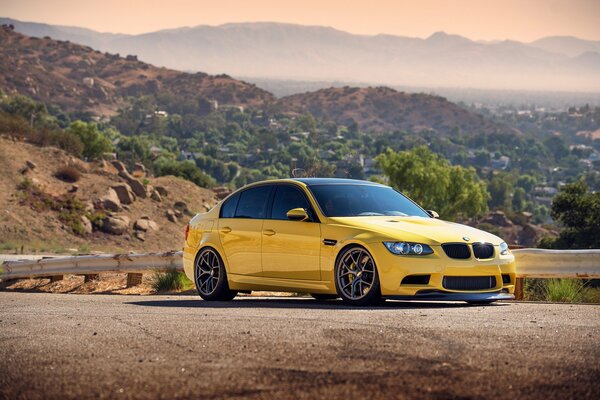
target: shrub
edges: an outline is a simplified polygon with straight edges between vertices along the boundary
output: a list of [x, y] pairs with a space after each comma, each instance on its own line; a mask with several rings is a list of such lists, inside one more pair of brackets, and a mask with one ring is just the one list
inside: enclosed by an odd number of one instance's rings
[[80, 180], [82, 175], [77, 169], [71, 166], [65, 166], [60, 168], [55, 172], [54, 176], [59, 179], [66, 182], [72, 183], [76, 182]]
[[69, 125], [67, 132], [76, 136], [80, 139], [83, 144], [83, 156], [90, 158], [101, 158], [105, 153], [109, 153], [113, 151], [113, 146], [109, 139], [100, 131], [95, 123], [88, 123], [81, 121], [75, 121]]
[[585, 285], [580, 279], [550, 279], [546, 281], [545, 290], [546, 301], [576, 303], [582, 301], [585, 290]]
[[189, 288], [193, 285], [191, 281], [186, 277], [184, 273], [179, 272], [175, 270], [169, 270], [166, 272], [157, 272], [154, 274], [153, 281], [152, 285], [155, 290], [159, 292], [170, 291], [178, 291], [183, 290]]

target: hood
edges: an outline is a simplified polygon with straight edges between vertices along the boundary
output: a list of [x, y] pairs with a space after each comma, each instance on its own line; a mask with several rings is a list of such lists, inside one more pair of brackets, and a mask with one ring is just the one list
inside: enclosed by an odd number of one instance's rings
[[[498, 246], [503, 240], [496, 236], [487, 232], [465, 225], [432, 218], [413, 217], [380, 216], [370, 217], [343, 217], [329, 218], [330, 223], [348, 226], [371, 231], [376, 232], [393, 240], [412, 242], [418, 242], [431, 245], [439, 245], [444, 243], [455, 242], [462, 243], [487, 242]], [[464, 240], [463, 237], [468, 237], [468, 240]]]

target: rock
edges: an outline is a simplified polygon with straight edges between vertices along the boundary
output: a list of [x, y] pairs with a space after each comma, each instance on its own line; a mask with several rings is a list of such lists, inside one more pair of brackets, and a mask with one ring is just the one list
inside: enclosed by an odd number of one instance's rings
[[145, 233], [141, 231], [135, 231], [133, 236], [137, 239], [141, 241], [145, 241]]
[[81, 216], [81, 223], [83, 230], [84, 234], [91, 234], [93, 231], [93, 227], [91, 221], [85, 216]]
[[176, 212], [177, 211], [190, 215], [192, 215], [191, 214], [186, 203], [182, 201], [176, 201], [173, 206]]
[[101, 228], [104, 232], [115, 235], [121, 235], [127, 231], [129, 227], [130, 219], [126, 216], [109, 216], [103, 220], [102, 228]]
[[136, 230], [143, 231], [145, 232], [149, 230], [158, 231], [159, 228], [157, 223], [145, 217], [140, 219], [136, 220], [134, 224], [134, 229]]
[[70, 189], [67, 191], [70, 193], [74, 193], [78, 191], [79, 187], [79, 186], [75, 184], [73, 185], [72, 185]]
[[178, 222], [177, 216], [175, 214], [174, 210], [170, 209], [167, 209], [165, 213], [166, 216], [169, 221], [176, 223]]
[[29, 160], [27, 160], [26, 163], [25, 162], [27, 168], [31, 170], [35, 169], [37, 166], [38, 165], [33, 162]]
[[487, 223], [498, 226], [508, 227], [514, 225], [512, 221], [509, 220], [506, 216], [504, 212], [500, 211], [492, 211], [486, 216], [482, 222]]
[[119, 173], [125, 171], [123, 172], [127, 172], [126, 166], [120, 161], [117, 160], [113, 160], [111, 163], [113, 166]]
[[107, 194], [99, 199], [101, 205], [104, 209], [112, 211], [119, 211], [122, 209], [120, 200], [115, 190], [109, 187]]
[[179, 218], [183, 217], [183, 213], [179, 210], [174, 210], [174, 212], [175, 216]]
[[166, 197], [168, 196], [168, 192], [166, 188], [162, 186], [156, 186], [155, 189], [162, 197]]
[[224, 186], [220, 186], [213, 189], [218, 199], [223, 199], [229, 195], [231, 192], [232, 194], [232, 190]]
[[146, 198], [147, 196], [146, 189], [143, 183], [139, 180], [135, 178], [125, 170], [119, 172], [119, 176], [125, 179], [135, 194], [136, 195], [141, 198]]
[[110, 164], [105, 160], [100, 160], [97, 164], [95, 170], [97, 173], [109, 175], [114, 175], [118, 173], [118, 170], [111, 164]]
[[126, 184], [122, 183], [122, 184], [113, 185], [112, 188], [116, 192], [119, 199], [122, 204], [129, 204], [133, 203], [136, 199], [136, 197], [131, 188], [128, 184]]
[[132, 175], [135, 177], [141, 178], [145, 177], [147, 172], [145, 167], [144, 165], [140, 163], [136, 163], [132, 171]]
[[203, 205], [205, 209], [207, 212], [210, 211], [211, 207], [212, 208], [208, 203], [204, 203]]
[[157, 202], [161, 202], [162, 200], [162, 198], [160, 194], [157, 190], [153, 190], [151, 195], [151, 199], [157, 201]]
[[84, 211], [88, 212], [86, 213], [90, 213], [94, 212], [94, 206], [93, 202], [88, 200], [83, 203]]

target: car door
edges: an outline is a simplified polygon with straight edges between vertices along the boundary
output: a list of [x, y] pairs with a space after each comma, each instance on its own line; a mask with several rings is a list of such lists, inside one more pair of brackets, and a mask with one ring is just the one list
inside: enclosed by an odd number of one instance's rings
[[273, 186], [268, 184], [249, 188], [232, 197], [222, 206], [219, 221], [219, 235], [229, 268], [228, 273], [244, 275], [260, 275], [262, 271], [261, 259], [262, 229], [267, 210], [267, 206]]
[[273, 196], [270, 217], [263, 222], [262, 258], [263, 275], [267, 277], [308, 280], [320, 280], [320, 223], [316, 221], [290, 221], [286, 215], [289, 210], [296, 208], [305, 208], [309, 214], [316, 218], [315, 214], [306, 196], [300, 189], [290, 185], [277, 185]]

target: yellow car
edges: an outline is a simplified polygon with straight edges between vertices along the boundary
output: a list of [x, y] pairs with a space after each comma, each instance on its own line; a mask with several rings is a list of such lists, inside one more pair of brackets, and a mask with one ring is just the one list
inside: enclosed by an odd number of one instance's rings
[[183, 255], [185, 273], [194, 282], [203, 300], [232, 300], [238, 292], [263, 291], [307, 292], [317, 299], [341, 298], [345, 302], [355, 305], [375, 304], [383, 299], [458, 300], [481, 304], [514, 298], [515, 270], [514, 258], [504, 241], [492, 234], [467, 226], [438, 219], [435, 211], [426, 211], [407, 197], [388, 186], [371, 182], [345, 179], [309, 178], [264, 181], [249, 185], [233, 193], [208, 212], [196, 215], [188, 224]]

